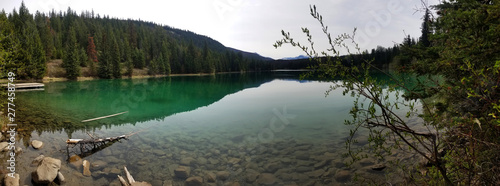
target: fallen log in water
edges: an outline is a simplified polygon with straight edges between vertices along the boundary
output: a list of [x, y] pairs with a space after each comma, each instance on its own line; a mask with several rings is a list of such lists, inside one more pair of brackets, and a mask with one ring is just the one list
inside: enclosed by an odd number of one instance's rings
[[106, 116], [99, 117], [91, 119], [89, 119], [81, 121], [82, 122], [86, 122], [98, 120], [107, 118], [117, 116], [123, 114], [128, 113], [128, 111], [123, 112], [119, 113]]
[[125, 135], [120, 135], [122, 136], [112, 137], [97, 139], [69, 139], [65, 142], [68, 144], [88, 144], [99, 143], [103, 143], [110, 142], [122, 139], [125, 139], [129, 136]]
[[[122, 139], [129, 139], [127, 138], [131, 135], [123, 135], [114, 137], [102, 138], [98, 138], [94, 137], [89, 134], [91, 137], [91, 139], [69, 139], [66, 141], [67, 145], [67, 149], [68, 159], [68, 161], [71, 155], [70, 152], [70, 145], [71, 147], [71, 152], [81, 157], [84, 157], [90, 155], [103, 149], [107, 147], [116, 142], [118, 142]], [[79, 152], [73, 150], [74, 146], [79, 146]]]

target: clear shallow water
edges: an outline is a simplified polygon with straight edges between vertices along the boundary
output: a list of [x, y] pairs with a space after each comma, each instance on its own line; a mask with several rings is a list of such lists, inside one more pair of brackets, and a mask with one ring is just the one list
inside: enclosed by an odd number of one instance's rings
[[[62, 171], [71, 185], [86, 185], [90, 182], [100, 185], [114, 184], [123, 166], [127, 166], [137, 180], [150, 182], [154, 185], [172, 184], [183, 185], [185, 180], [176, 177], [174, 171], [180, 164], [191, 168], [190, 176], [202, 176], [208, 184], [207, 173], [229, 172], [229, 178], [216, 180], [215, 185], [237, 182], [241, 185], [259, 185], [273, 182], [268, 185], [305, 184], [332, 185], [349, 182], [337, 176], [343, 171], [351, 173], [358, 169], [371, 176], [379, 177], [381, 173], [370, 171], [367, 167], [377, 162], [371, 160], [353, 169], [348, 169], [343, 166], [341, 154], [345, 152], [344, 143], [350, 129], [343, 124], [353, 103], [353, 98], [341, 96], [341, 90], [334, 91], [326, 98], [324, 93], [333, 82], [299, 81], [297, 72], [276, 72], [272, 73], [226, 74], [211, 76], [121, 80], [103, 80], [79, 82], [47, 83], [44, 91], [22, 93], [16, 98], [26, 106], [24, 114], [17, 118], [20, 124], [28, 126], [22, 140], [24, 153], [19, 156], [18, 171], [26, 184], [31, 184], [29, 173], [35, 169], [30, 160], [41, 154], [64, 160], [68, 159], [65, 141], [69, 138], [89, 138], [86, 132], [102, 137], [112, 137], [139, 131], [128, 140], [123, 140], [83, 158], [94, 164], [91, 177], [82, 176], [80, 167], [64, 161]], [[40, 151], [27, 146], [28, 141], [37, 139], [47, 143]], [[82, 120], [123, 112], [129, 112], [120, 116], [84, 123]]]

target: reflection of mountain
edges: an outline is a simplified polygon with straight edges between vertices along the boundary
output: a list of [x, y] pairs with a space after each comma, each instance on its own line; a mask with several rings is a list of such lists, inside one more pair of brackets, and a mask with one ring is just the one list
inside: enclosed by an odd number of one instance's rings
[[[174, 114], [193, 110], [213, 103], [228, 95], [247, 88], [256, 87], [275, 78], [275, 73], [289, 73], [287, 72], [268, 73], [225, 74], [212, 76], [192, 76], [138, 79], [101, 80], [77, 82], [58, 82], [46, 84], [45, 91], [23, 93], [18, 96], [21, 106], [25, 107], [18, 118], [27, 131], [60, 131], [64, 129], [70, 136], [73, 131], [83, 129], [93, 129], [107, 126], [141, 122], [155, 119], [159, 120]], [[105, 119], [84, 123], [80, 122], [84, 120], [117, 113], [129, 110], [127, 114]]]

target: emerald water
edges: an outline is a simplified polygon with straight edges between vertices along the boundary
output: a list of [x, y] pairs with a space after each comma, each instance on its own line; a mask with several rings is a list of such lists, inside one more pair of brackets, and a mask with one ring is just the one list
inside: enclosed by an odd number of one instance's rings
[[[37, 167], [30, 162], [40, 154], [60, 159], [64, 161], [61, 170], [69, 185], [119, 185], [117, 175], [124, 175], [123, 166], [127, 167], [136, 180], [149, 182], [155, 185], [184, 185], [185, 179], [175, 175], [173, 171], [181, 165], [190, 168], [189, 175], [202, 177], [204, 184], [211, 185], [235, 184], [246, 185], [285, 185], [289, 184], [304, 185], [334, 185], [348, 182], [354, 171], [376, 178], [384, 179], [383, 172], [373, 171], [368, 167], [378, 162], [370, 159], [346, 169], [341, 155], [346, 152], [344, 145], [350, 128], [344, 125], [344, 120], [350, 118], [349, 113], [354, 98], [340, 95], [342, 90], [335, 90], [325, 97], [325, 93], [333, 83], [298, 79], [299, 72], [268, 72], [263, 73], [225, 74], [209, 76], [187, 76], [138, 79], [99, 80], [76, 82], [62, 82], [46, 83], [44, 91], [19, 92], [16, 99], [21, 108], [16, 118], [21, 128], [19, 146], [23, 148], [23, 153], [18, 156], [17, 171], [21, 176], [21, 184], [32, 185], [30, 173]], [[83, 176], [81, 162], [70, 162], [65, 142], [68, 138], [89, 139], [89, 134], [100, 137], [111, 137], [135, 133], [128, 138], [81, 157], [91, 162], [91, 176]], [[28, 146], [29, 142], [36, 139], [46, 143], [39, 151]], [[87, 122], [81, 121], [123, 112], [128, 112], [118, 116]], [[78, 154], [78, 148], [69, 148], [69, 157]], [[209, 178], [212, 173], [218, 175], [215, 181]], [[360, 145], [366, 144], [365, 140]]]

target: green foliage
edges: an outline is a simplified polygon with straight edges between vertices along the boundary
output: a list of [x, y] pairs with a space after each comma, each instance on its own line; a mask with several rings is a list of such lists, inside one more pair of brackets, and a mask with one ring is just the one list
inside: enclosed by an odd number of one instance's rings
[[68, 35], [68, 39], [66, 43], [66, 48], [65, 55], [63, 59], [63, 67], [65, 68], [66, 72], [66, 77], [71, 80], [76, 80], [80, 75], [80, 66], [81, 62], [85, 59], [81, 59], [82, 55], [79, 51], [76, 39], [76, 34], [74, 28], [75, 27], [70, 27], [69, 33]]
[[109, 27], [107, 34], [103, 34], [102, 41], [103, 46], [102, 49], [103, 51], [99, 58], [98, 76], [101, 78], [106, 79], [110, 79], [113, 77], [112, 70], [112, 66], [113, 56], [112, 51], [113, 53], [113, 48], [112, 44], [113, 44], [112, 38], [111, 36], [112, 32]]
[[[346, 147], [349, 151], [345, 156], [350, 164], [367, 156], [361, 152], [367, 152], [380, 159], [391, 154], [393, 150], [405, 147], [420, 155], [432, 164], [441, 176], [439, 183], [448, 185], [452, 184], [439, 151], [442, 147], [443, 139], [439, 138], [439, 125], [429, 121], [425, 121], [426, 130], [417, 130], [415, 126], [408, 123], [410, 117], [416, 117], [420, 113], [415, 106], [415, 100], [406, 100], [402, 98], [400, 88], [409, 93], [414, 92], [404, 85], [404, 81], [390, 74], [385, 74], [390, 81], [383, 81], [375, 79], [370, 72], [378, 68], [372, 64], [372, 60], [361, 60], [360, 63], [355, 63], [355, 56], [349, 52], [354, 50], [358, 55], [362, 53], [354, 39], [356, 28], [352, 34], [341, 34], [334, 38], [328, 31], [328, 27], [323, 24], [323, 17], [317, 12], [316, 7], [311, 6], [311, 14], [321, 25], [329, 45], [327, 52], [316, 52], [309, 29], [301, 28], [308, 41], [307, 45], [295, 41], [288, 32], [282, 31], [283, 39], [277, 41], [274, 46], [279, 47], [286, 43], [299, 48], [313, 60], [315, 64], [319, 64], [307, 75], [317, 75], [324, 79], [334, 80], [339, 78], [343, 80], [335, 82], [326, 93], [327, 96], [333, 89], [342, 89], [344, 95], [349, 95], [356, 98], [350, 113], [353, 118], [344, 122], [353, 127], [349, 137], [346, 142]], [[361, 130], [368, 130], [368, 146], [359, 147], [353, 146], [357, 141], [354, 137]], [[349, 55], [341, 58], [340, 51], [348, 51]], [[430, 113], [431, 108], [424, 106], [424, 111]], [[402, 109], [407, 110], [406, 114], [398, 113]]]
[[132, 57], [133, 63], [134, 68], [143, 69], [145, 66], [145, 57], [143, 52], [137, 48], [135, 48], [134, 52]]
[[111, 45], [110, 47], [112, 48], [111, 58], [112, 72], [114, 78], [121, 78], [121, 57], [119, 47], [117, 42], [113, 34], [109, 41]]
[[448, 141], [446, 145], [449, 171], [454, 173], [449, 176], [459, 184], [478, 185], [494, 185], [499, 183], [500, 161], [497, 156], [500, 151], [500, 129], [498, 117], [500, 113], [498, 107], [500, 95], [500, 41], [500, 4], [499, 0], [484, 1], [452, 0], [440, 4], [435, 7], [439, 15], [432, 25], [435, 33], [430, 36], [431, 46], [422, 52], [436, 54], [425, 60], [419, 60], [415, 68], [420, 71], [425, 70], [444, 77], [445, 81], [431, 88], [434, 92], [443, 98], [445, 105], [442, 120], [447, 121], [445, 125], [448, 129]]
[[89, 60], [88, 56], [85, 51], [84, 48], [80, 48], [78, 51], [78, 53], [80, 61], [80, 66], [83, 67], [87, 67], [87, 66], [90, 62], [90, 58]]

